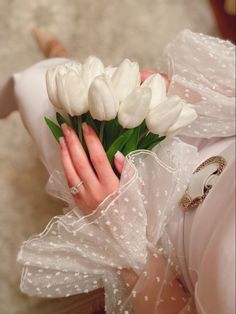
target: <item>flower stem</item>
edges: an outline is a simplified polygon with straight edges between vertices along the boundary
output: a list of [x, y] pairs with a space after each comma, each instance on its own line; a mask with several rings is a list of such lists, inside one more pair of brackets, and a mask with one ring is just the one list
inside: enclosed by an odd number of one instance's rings
[[82, 116], [78, 116], [78, 135], [81, 143], [83, 143], [83, 139], [82, 128]]
[[102, 144], [103, 143], [104, 129], [105, 125], [105, 121], [102, 121], [100, 126], [99, 137], [100, 140]]
[[146, 136], [148, 136], [146, 135], [150, 132], [149, 131], [148, 129], [145, 129], [141, 135], [140, 134], [139, 141], [140, 141]]

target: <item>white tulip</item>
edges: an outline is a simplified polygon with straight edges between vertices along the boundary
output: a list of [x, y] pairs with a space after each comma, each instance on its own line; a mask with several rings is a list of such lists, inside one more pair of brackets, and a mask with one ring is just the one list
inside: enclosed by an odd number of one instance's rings
[[104, 74], [104, 66], [100, 59], [94, 56], [89, 56], [86, 60], [84, 64], [82, 66], [82, 75], [85, 83], [88, 88], [96, 76], [101, 75], [103, 72]]
[[171, 96], [155, 107], [149, 112], [146, 118], [146, 123], [148, 128], [152, 133], [162, 135], [172, 135], [178, 133], [182, 127], [188, 125], [196, 119], [197, 115], [194, 109], [189, 105], [184, 102], [180, 97], [176, 96]]
[[147, 87], [136, 87], [125, 99], [120, 105], [119, 111], [118, 114], [118, 119], [119, 123], [124, 127], [122, 128], [134, 128], [138, 126], [142, 123], [146, 116], [149, 110], [149, 107], [151, 99], [151, 89]]
[[117, 67], [107, 66], [105, 69], [105, 74], [111, 79], [113, 75], [117, 69]]
[[135, 62], [131, 62], [129, 59], [125, 59], [119, 66], [114, 73], [112, 77], [112, 83], [119, 99], [121, 101], [123, 101], [134, 89], [135, 88], [140, 85], [141, 80], [140, 79], [139, 65]]
[[56, 80], [57, 94], [59, 101], [62, 105], [66, 112], [73, 116], [76, 115], [81, 115], [89, 110], [88, 109], [87, 92], [87, 88], [83, 80], [80, 71], [74, 66], [70, 67], [66, 66], [68, 67], [60, 68], [56, 76]]
[[164, 78], [159, 74], [154, 74], [150, 76], [143, 82], [142, 87], [149, 87], [152, 91], [152, 96], [150, 105], [150, 109], [152, 109], [157, 105], [164, 101], [166, 97], [166, 83]]
[[178, 134], [181, 130], [183, 128], [192, 123], [197, 117], [198, 116], [196, 112], [193, 108], [193, 107], [187, 104], [186, 103], [183, 107], [181, 112], [177, 120], [168, 130], [167, 136], [168, 135], [173, 135], [171, 136]]
[[88, 96], [89, 108], [92, 118], [102, 121], [106, 121], [114, 119], [116, 117], [119, 107], [119, 103], [118, 99], [115, 94], [111, 81], [108, 76], [104, 75], [97, 76], [92, 83], [89, 89]]
[[68, 71], [72, 70], [79, 74], [81, 70], [81, 66], [80, 64], [70, 63], [64, 63], [66, 64], [59, 65], [55, 67], [49, 69], [46, 73], [46, 84], [48, 95], [48, 96], [50, 100], [54, 106], [60, 109], [63, 109], [64, 107], [63, 103], [61, 103], [60, 98], [59, 100], [58, 93], [56, 79], [58, 75], [60, 76], [65, 75]]
[[47, 71], [46, 76], [46, 84], [48, 96], [52, 104], [59, 109], [62, 109], [62, 106], [59, 101], [57, 93], [56, 80], [56, 76], [58, 72], [59, 68], [60, 67], [55, 67], [57, 68], [51, 68]]

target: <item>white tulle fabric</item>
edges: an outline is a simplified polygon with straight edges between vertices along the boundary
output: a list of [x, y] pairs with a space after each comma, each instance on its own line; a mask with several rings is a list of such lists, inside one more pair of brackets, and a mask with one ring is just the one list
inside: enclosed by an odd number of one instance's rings
[[190, 125], [183, 130], [181, 134], [193, 137], [203, 138], [222, 137], [235, 135], [235, 46], [230, 42], [186, 30], [180, 33], [176, 39], [167, 46], [166, 51], [169, 67], [169, 75], [171, 79], [169, 94], [174, 95], [178, 94], [188, 102], [192, 103], [198, 114], [198, 118]]
[[[68, 296], [93, 290], [102, 287], [106, 287], [106, 313], [121, 313], [131, 307], [125, 287], [122, 288], [121, 270], [125, 268], [132, 269], [139, 275], [144, 274], [148, 250], [153, 254], [164, 254], [166, 258], [171, 258], [167, 245], [165, 251], [160, 246], [159, 241], [163, 235], [167, 223], [174, 210], [176, 204], [185, 190], [197, 156], [196, 149], [184, 143], [177, 139], [173, 139], [158, 146], [155, 152], [137, 151], [129, 155], [121, 179], [119, 191], [111, 195], [90, 215], [84, 217], [76, 207], [64, 215], [56, 217], [51, 221], [43, 233], [25, 242], [21, 249], [18, 258], [19, 262], [25, 265], [21, 285], [22, 291], [30, 295], [37, 295], [45, 297], [57, 297]], [[58, 173], [51, 176], [50, 185], [60, 198], [70, 201], [64, 193], [63, 175]], [[160, 284], [160, 294], [164, 283], [164, 279]], [[174, 263], [169, 260], [169, 264]]]

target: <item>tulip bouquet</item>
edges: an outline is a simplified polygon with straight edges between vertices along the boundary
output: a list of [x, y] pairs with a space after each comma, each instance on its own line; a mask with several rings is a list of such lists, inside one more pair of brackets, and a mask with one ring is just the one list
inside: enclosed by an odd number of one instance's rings
[[57, 123], [45, 117], [46, 122], [57, 140], [63, 135], [60, 126], [64, 123], [70, 124], [77, 134], [86, 151], [85, 145], [81, 128], [82, 122], [86, 122], [93, 127], [100, 139], [107, 154], [109, 160], [112, 165], [115, 153], [119, 150], [125, 155], [137, 149], [143, 149], [150, 150], [167, 136], [174, 135], [196, 119], [197, 115], [193, 107], [178, 96], [167, 96], [166, 80], [159, 74], [153, 74], [141, 84], [140, 72], [138, 63], [126, 59], [117, 67], [105, 67], [99, 59], [91, 56], [84, 64], [68, 63], [51, 68], [47, 71], [46, 82], [49, 99], [57, 109], [56, 117]]

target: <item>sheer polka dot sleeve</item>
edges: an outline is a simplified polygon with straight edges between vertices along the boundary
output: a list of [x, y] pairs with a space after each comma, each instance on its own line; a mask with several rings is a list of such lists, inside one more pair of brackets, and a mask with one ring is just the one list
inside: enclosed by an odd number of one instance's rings
[[[166, 262], [164, 272], [155, 276], [156, 291], [156, 300], [161, 302], [161, 293], [165, 281], [169, 280], [170, 268], [178, 271], [172, 260], [172, 248], [165, 235], [165, 228], [177, 202], [186, 188], [189, 176], [193, 172], [194, 161], [197, 157], [196, 149], [176, 139], [164, 141], [154, 152], [138, 151], [131, 153], [127, 158], [125, 167], [122, 175], [120, 189], [116, 192], [108, 196], [92, 214], [87, 216], [82, 216], [78, 208], [73, 208], [67, 214], [54, 218], [42, 233], [32, 238], [24, 243], [18, 255], [18, 261], [24, 265], [21, 286], [22, 291], [30, 295], [35, 295], [43, 297], [63, 297], [91, 291], [101, 287], [105, 288], [107, 313], [131, 313], [135, 296], [141, 291], [145, 280], [150, 275], [147, 271], [149, 256], [153, 257], [158, 265], [158, 259], [163, 258]], [[126, 278], [124, 281], [124, 272], [131, 270], [138, 279], [134, 287]], [[151, 295], [145, 292], [143, 297], [146, 303], [151, 299]], [[59, 191], [61, 185], [56, 183]], [[53, 183], [60, 181], [59, 177]], [[164, 238], [167, 243], [163, 244]]]
[[166, 50], [169, 66], [169, 75], [171, 79], [169, 94], [173, 95], [177, 94], [193, 105], [198, 114], [198, 118], [190, 125], [183, 130], [182, 134], [191, 137], [200, 137], [205, 138], [230, 136], [235, 135], [235, 47], [231, 42], [185, 30], [179, 34], [177, 38], [167, 46]]

